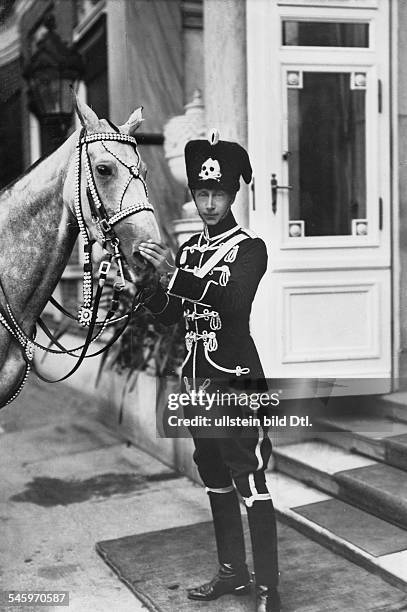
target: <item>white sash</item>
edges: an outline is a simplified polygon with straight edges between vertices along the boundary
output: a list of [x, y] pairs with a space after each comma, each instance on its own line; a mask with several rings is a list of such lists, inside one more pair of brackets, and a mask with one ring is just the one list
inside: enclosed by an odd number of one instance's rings
[[219, 248], [207, 261], [201, 268], [194, 272], [194, 276], [202, 279], [209, 273], [224, 256], [228, 253], [231, 248], [249, 237], [246, 234], [240, 233], [232, 237]]

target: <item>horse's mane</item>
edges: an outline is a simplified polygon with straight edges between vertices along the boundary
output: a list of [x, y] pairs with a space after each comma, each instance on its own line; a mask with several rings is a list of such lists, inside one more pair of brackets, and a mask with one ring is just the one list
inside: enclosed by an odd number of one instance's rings
[[26, 169], [24, 172], [14, 179], [0, 190], [0, 198], [3, 193], [12, 188], [19, 181], [27, 175], [41, 163], [47, 159], [52, 153], [46, 155], [44, 155], [34, 162], [28, 167]]
[[[53, 152], [42, 156], [26, 168], [26, 170], [13, 180], [5, 186], [0, 189], [0, 196], [8, 190], [13, 188], [16, 183], [26, 176], [40, 164], [53, 154]], [[120, 132], [119, 128], [112, 122], [108, 119], [104, 119], [113, 130], [118, 133]]]

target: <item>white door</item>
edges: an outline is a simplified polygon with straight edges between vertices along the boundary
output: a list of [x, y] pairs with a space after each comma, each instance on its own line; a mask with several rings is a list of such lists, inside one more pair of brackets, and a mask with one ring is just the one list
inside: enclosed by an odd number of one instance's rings
[[388, 0], [247, 0], [249, 150], [255, 175], [249, 225], [268, 243], [269, 266], [254, 306], [252, 328], [268, 377], [324, 377], [375, 378], [384, 381], [380, 391], [387, 392], [391, 373], [390, 145]]

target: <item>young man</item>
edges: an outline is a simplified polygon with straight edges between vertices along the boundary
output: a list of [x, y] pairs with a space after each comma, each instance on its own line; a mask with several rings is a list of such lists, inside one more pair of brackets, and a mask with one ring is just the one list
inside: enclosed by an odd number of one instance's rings
[[[237, 224], [231, 210], [242, 176], [246, 183], [250, 183], [252, 171], [247, 152], [237, 143], [218, 140], [217, 132], [213, 131], [209, 140], [198, 140], [187, 142], [185, 156], [188, 181], [198, 212], [205, 224], [202, 234], [195, 235], [180, 248], [176, 258], [176, 270], [166, 292], [160, 284], [147, 305], [162, 323], [171, 324], [184, 317], [186, 328], [185, 340], [187, 353], [182, 370], [183, 386], [188, 391], [229, 391], [241, 389], [251, 392], [265, 389], [264, 373], [248, 327], [251, 307], [259, 283], [267, 267], [267, 254], [264, 242]], [[195, 445], [194, 459], [209, 496], [212, 512], [220, 567], [212, 580], [189, 590], [188, 598], [200, 601], [213, 600], [227, 593], [243, 594], [251, 590], [250, 577], [245, 558], [245, 550], [238, 492], [245, 502], [250, 530], [256, 583], [256, 612], [279, 612], [280, 604], [277, 588], [278, 578], [276, 526], [273, 504], [265, 483], [265, 470], [271, 454], [271, 443], [263, 427], [238, 428], [220, 433], [213, 428], [209, 433], [196, 428], [190, 428]], [[140, 245], [141, 254], [159, 270], [166, 258], [167, 250], [161, 245], [150, 242]], [[220, 405], [211, 408], [218, 416], [227, 413], [236, 416], [240, 409], [235, 402], [232, 406]]]

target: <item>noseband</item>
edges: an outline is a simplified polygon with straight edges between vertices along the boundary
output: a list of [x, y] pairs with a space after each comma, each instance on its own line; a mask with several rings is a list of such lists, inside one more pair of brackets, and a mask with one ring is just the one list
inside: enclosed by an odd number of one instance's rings
[[[140, 173], [141, 158], [138, 152], [136, 139], [120, 132], [95, 133], [87, 134], [83, 128], [76, 147], [75, 160], [75, 190], [74, 211], [83, 241], [84, 254], [83, 275], [83, 300], [76, 319], [51, 297], [49, 301], [66, 315], [89, 329], [83, 346], [67, 350], [51, 333], [39, 318], [38, 322], [50, 339], [61, 350], [56, 350], [40, 345], [32, 339], [22, 330], [13, 313], [0, 278], [0, 290], [5, 299], [5, 310], [0, 306], [0, 322], [20, 345], [26, 364], [24, 376], [16, 392], [2, 405], [7, 405], [18, 396], [26, 381], [32, 365], [35, 347], [56, 354], [67, 354], [77, 357], [77, 362], [68, 374], [57, 380], [48, 380], [37, 372], [38, 377], [49, 382], [56, 382], [64, 380], [74, 373], [85, 358], [98, 355], [108, 349], [119, 337], [127, 326], [131, 315], [142, 303], [143, 289], [139, 290], [135, 297], [130, 311], [124, 315], [113, 318], [119, 304], [119, 295], [125, 284], [123, 269], [124, 256], [120, 248], [120, 241], [113, 226], [126, 218], [143, 211], [151, 211], [154, 215], [154, 210], [148, 199], [147, 185]], [[98, 194], [92, 170], [88, 148], [88, 144], [101, 141], [105, 149], [130, 172], [121, 194], [118, 210], [110, 217]], [[94, 242], [90, 237], [83, 213], [81, 196], [82, 174], [82, 159], [84, 159], [87, 186], [86, 191], [92, 218], [102, 238], [102, 246], [107, 253], [99, 268], [96, 296], [93, 301], [92, 246]], [[119, 282], [115, 282], [110, 307], [103, 322], [97, 320], [98, 308], [104, 285], [113, 259], [117, 263]], [[107, 326], [124, 319], [126, 323], [113, 336], [104, 347], [91, 355], [86, 354], [91, 343], [98, 339]], [[110, 141], [116, 141], [132, 145], [137, 155], [137, 165], [129, 165], [105, 145]], [[144, 202], [138, 203], [122, 208], [125, 194], [132, 180], [140, 180], [143, 185], [146, 198]], [[101, 329], [93, 336], [95, 325], [100, 325]], [[75, 355], [76, 351], [81, 351], [80, 355]]]

